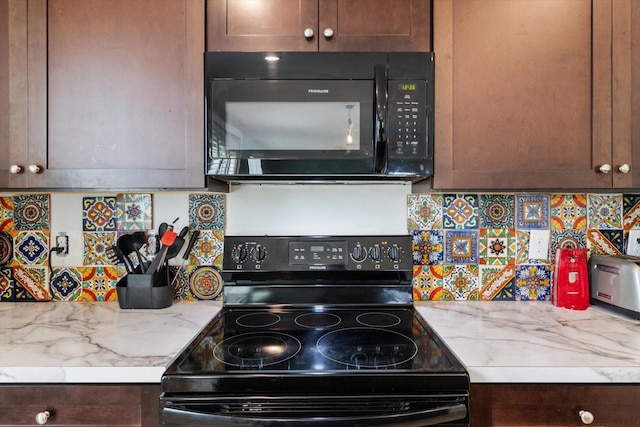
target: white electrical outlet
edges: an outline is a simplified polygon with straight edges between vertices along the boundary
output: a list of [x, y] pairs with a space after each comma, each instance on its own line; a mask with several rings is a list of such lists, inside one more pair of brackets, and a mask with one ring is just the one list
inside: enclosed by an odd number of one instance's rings
[[627, 249], [626, 254], [629, 255], [636, 256], [640, 257], [640, 230], [630, 230], [628, 237]]
[[69, 254], [69, 238], [66, 232], [59, 232], [55, 239], [56, 247], [56, 253], [60, 256], [65, 256]]

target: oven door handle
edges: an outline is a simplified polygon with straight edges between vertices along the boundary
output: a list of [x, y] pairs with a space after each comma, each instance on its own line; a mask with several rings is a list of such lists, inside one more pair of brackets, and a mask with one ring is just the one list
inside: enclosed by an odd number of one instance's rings
[[377, 416], [341, 417], [317, 417], [288, 419], [284, 418], [271, 418], [243, 417], [205, 413], [167, 407], [162, 409], [162, 419], [163, 425], [180, 426], [207, 426], [214, 425], [218, 427], [286, 427], [291, 426], [300, 427], [307, 426], [338, 427], [371, 426], [418, 427], [437, 425], [447, 422], [466, 419], [467, 409], [463, 403], [436, 408], [412, 412]]

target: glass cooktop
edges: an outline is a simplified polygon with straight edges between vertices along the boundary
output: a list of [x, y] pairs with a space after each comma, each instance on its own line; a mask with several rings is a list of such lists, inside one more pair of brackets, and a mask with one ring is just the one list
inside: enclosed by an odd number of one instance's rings
[[354, 372], [447, 372], [452, 373], [465, 372], [464, 368], [455, 358], [428, 325], [412, 308], [382, 308], [378, 307], [351, 309], [345, 308], [268, 308], [258, 309], [225, 307], [171, 365], [165, 373], [177, 375], [246, 372], [277, 372], [332, 373], [348, 371]]

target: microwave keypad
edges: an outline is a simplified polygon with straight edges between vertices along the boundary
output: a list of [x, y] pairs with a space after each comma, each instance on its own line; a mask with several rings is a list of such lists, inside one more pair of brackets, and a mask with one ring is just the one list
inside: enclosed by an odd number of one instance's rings
[[426, 151], [427, 120], [426, 115], [426, 81], [404, 81], [390, 83], [389, 88], [388, 138], [390, 150], [389, 157], [399, 157], [410, 158], [424, 156]]

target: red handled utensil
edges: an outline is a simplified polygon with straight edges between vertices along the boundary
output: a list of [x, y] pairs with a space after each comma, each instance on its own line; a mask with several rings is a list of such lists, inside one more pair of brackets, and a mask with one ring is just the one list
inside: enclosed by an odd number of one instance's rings
[[148, 268], [145, 273], [148, 274], [153, 274], [159, 270], [164, 262], [168, 248], [173, 244], [177, 236], [177, 234], [171, 229], [167, 229], [160, 240], [161, 244], [160, 250]]

